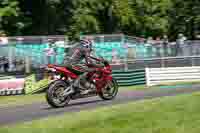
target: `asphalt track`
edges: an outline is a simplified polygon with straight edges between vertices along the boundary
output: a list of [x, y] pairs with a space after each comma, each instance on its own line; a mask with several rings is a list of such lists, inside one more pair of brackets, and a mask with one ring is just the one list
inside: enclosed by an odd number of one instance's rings
[[39, 119], [47, 117], [52, 116], [60, 115], [64, 113], [79, 112], [85, 110], [86, 110], [90, 111], [91, 109], [98, 108], [100, 107], [113, 105], [126, 103], [128, 102], [132, 102], [146, 99], [150, 99], [167, 96], [174, 96], [180, 94], [190, 93], [200, 91], [200, 85], [193, 85], [192, 87], [188, 88], [189, 87], [183, 88], [178, 88], [174, 89], [170, 88], [164, 89], [157, 89], [141, 91], [120, 91], [116, 98], [117, 99], [115, 99], [111, 101], [104, 101], [99, 98], [100, 97], [95, 97], [77, 100], [78, 101], [71, 101], [71, 102], [67, 107], [58, 109], [54, 109], [50, 107], [47, 103], [36, 103], [28, 105], [12, 107], [2, 108], [0, 108], [0, 126], [19, 123], [20, 122], [24, 122]]

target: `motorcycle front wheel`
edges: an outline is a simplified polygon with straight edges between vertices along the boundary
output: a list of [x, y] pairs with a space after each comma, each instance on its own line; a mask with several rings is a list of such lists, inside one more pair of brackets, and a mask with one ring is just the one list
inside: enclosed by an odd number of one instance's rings
[[68, 104], [71, 99], [70, 96], [65, 97], [63, 96], [63, 92], [66, 88], [70, 86], [71, 85], [67, 83], [62, 80], [58, 80], [56, 81], [50, 85], [46, 92], [46, 99], [48, 103], [51, 107], [58, 108], [64, 107]]
[[110, 80], [110, 83], [107, 83], [110, 85], [108, 85], [104, 88], [102, 90], [99, 94], [100, 98], [102, 98], [104, 100], [111, 100], [115, 98], [118, 92], [118, 85], [117, 81], [113, 78], [111, 82]]

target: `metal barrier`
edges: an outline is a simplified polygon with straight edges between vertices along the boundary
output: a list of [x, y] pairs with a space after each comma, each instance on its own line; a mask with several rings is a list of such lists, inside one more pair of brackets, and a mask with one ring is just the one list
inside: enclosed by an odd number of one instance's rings
[[126, 86], [137, 85], [141, 85], [146, 83], [145, 74], [145, 69], [139, 69], [137, 70], [129, 70], [125, 72], [126, 71], [113, 71], [113, 75], [112, 73], [113, 76], [117, 81], [120, 87], [121, 86]]
[[200, 81], [199, 76], [200, 78], [200, 67], [174, 67], [170, 68], [146, 68], [146, 80], [147, 86], [159, 85], [161, 84], [172, 83], [188, 81]]
[[[176, 44], [170, 43], [166, 48], [162, 43], [148, 44], [145, 39], [127, 36], [120, 34], [115, 35], [98, 35], [94, 36], [94, 51], [96, 56], [103, 56], [110, 61], [113, 66], [114, 71], [119, 69], [126, 71], [134, 69], [139, 69], [147, 67], [164, 67], [187, 66], [196, 66], [200, 65], [199, 61], [200, 51], [200, 41], [188, 41], [182, 46], [177, 50]], [[29, 36], [24, 37], [8, 37], [7, 40], [0, 44], [0, 73], [6, 75], [10, 73], [14, 74], [17, 73], [24, 75], [24, 74], [33, 72], [40, 68], [49, 63], [58, 64], [63, 64], [64, 55], [71, 49], [69, 42], [65, 36], [39, 36], [35, 37]], [[55, 54], [51, 56], [47, 55], [45, 51], [46, 48], [49, 48], [48, 39], [53, 39], [57, 41], [55, 44]]]
[[24, 84], [25, 80], [23, 79], [17, 79], [13, 78], [11, 79], [6, 79], [0, 80], [0, 96], [7, 95], [19, 95], [24, 93]]
[[[126, 72], [122, 71], [113, 71], [112, 75], [117, 81], [120, 87], [121, 86], [126, 86], [139, 85], [146, 84], [145, 73], [145, 69], [141, 69], [137, 70], [130, 70]], [[47, 87], [50, 82], [48, 79], [44, 79], [37, 81], [36, 80], [36, 74], [33, 74], [25, 78], [24, 90], [25, 94], [29, 94], [42, 91]]]
[[[0, 95], [12, 95], [27, 94], [31, 94], [39, 92], [43, 92], [48, 85], [51, 81], [50, 80], [41, 78], [37, 81], [36, 78], [37, 80], [36, 76], [41, 76], [41, 74], [31, 74], [31, 75], [24, 78], [20, 78], [20, 79], [13, 78], [1, 80], [0, 85]], [[145, 69], [141, 69], [137, 70], [130, 70], [126, 72], [122, 71], [113, 71], [113, 76], [117, 81], [119, 85], [120, 86], [124, 86], [141, 85], [146, 84], [145, 73]], [[9, 81], [9, 85], [8, 87], [8, 83]]]

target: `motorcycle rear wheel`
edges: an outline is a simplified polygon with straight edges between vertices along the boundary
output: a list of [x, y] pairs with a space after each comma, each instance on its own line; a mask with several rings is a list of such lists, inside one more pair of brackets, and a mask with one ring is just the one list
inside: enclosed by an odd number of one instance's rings
[[118, 88], [119, 88], [117, 81], [113, 78], [111, 84], [111, 86], [109, 86], [103, 89], [102, 90], [99, 94], [100, 98], [102, 98], [104, 100], [111, 100], [115, 98], [118, 92]]
[[46, 99], [49, 105], [54, 108], [59, 108], [64, 107], [70, 102], [71, 98], [70, 96], [65, 97], [63, 96], [62, 95], [63, 91], [68, 87], [69, 87], [70, 84], [67, 83], [62, 80], [58, 80], [56, 81], [50, 85], [46, 92]]

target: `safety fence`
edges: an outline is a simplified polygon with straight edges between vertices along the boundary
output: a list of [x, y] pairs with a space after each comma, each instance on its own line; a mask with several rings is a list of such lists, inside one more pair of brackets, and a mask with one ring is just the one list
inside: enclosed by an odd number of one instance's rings
[[0, 80], [0, 96], [11, 95], [19, 95], [24, 94], [24, 87], [25, 79], [23, 78], [18, 79], [14, 78], [9, 78], [11, 79], [6, 79]]
[[[119, 86], [123, 86], [144, 85], [150, 86], [161, 85], [165, 85], [177, 83], [188, 82], [200, 82], [200, 67], [172, 67], [168, 68], [150, 68], [133, 70], [123, 71], [113, 71], [112, 75], [117, 81], [119, 85]], [[47, 79], [43, 78], [40, 78], [41, 74], [33, 74], [27, 77], [23, 78], [6, 77], [8, 78], [0, 80], [0, 95], [11, 95], [28, 94], [32, 94], [38, 92], [44, 91], [44, 89], [48, 87], [48, 85], [51, 81]]]
[[[47, 79], [43, 78], [41, 78], [41, 74], [31, 74], [31, 75], [24, 78], [19, 78], [9, 77], [6, 79], [4, 79], [0, 80], [0, 95], [11, 95], [28, 94], [32, 94], [34, 93], [43, 91], [48, 85], [51, 81]], [[120, 87], [121, 86], [125, 86], [138, 85], [145, 84], [145, 69], [141, 69], [139, 70], [130, 70], [126, 72], [122, 71], [113, 71], [113, 76], [117, 81]]]
[[151, 86], [165, 84], [169, 83], [186, 82], [192, 82], [196, 81], [200, 82], [200, 67], [174, 67], [170, 68], [146, 68], [146, 82], [147, 86]]
[[[144, 39], [140, 38], [127, 36], [122, 34], [114, 34], [112, 35], [91, 35], [94, 40], [94, 49], [93, 54], [98, 57], [102, 56], [109, 61], [112, 65], [117, 67], [112, 68], [119, 68], [120, 65], [120, 70], [130, 70], [135, 69], [155, 66], [166, 67], [177, 67], [172, 64], [176, 64], [178, 66], [195, 66], [199, 65], [200, 47], [200, 41], [187, 41], [181, 46], [177, 46], [176, 43], [170, 43], [164, 46], [162, 42], [157, 42], [153, 44], [149, 43]], [[56, 64], [63, 64], [64, 57], [73, 47], [72, 43], [68, 41], [66, 36], [24, 36], [22, 37], [9, 37], [2, 39], [5, 41], [0, 41], [0, 73], [14, 72], [18, 72], [29, 73], [35, 70], [44, 66], [49, 63]], [[55, 43], [51, 46], [48, 40], [51, 39], [55, 40]], [[53, 48], [54, 53], [50, 54], [50, 52]]]
[[134, 70], [122, 71], [124, 72], [120, 71], [113, 71], [113, 75], [112, 73], [113, 76], [117, 81], [120, 86], [124, 86], [139, 85], [144, 84], [146, 83], [145, 74], [145, 69], [137, 69], [139, 70]]

